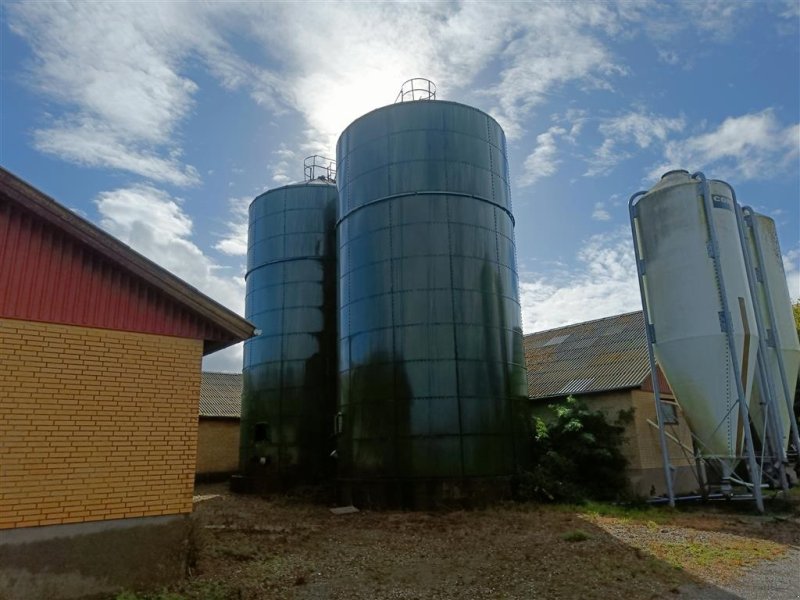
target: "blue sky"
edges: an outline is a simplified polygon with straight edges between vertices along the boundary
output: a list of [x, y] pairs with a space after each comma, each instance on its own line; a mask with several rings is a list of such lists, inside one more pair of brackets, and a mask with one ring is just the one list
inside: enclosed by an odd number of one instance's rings
[[[699, 170], [733, 184], [741, 201], [776, 219], [791, 293], [800, 297], [800, 3], [796, 0], [688, 0], [669, 2], [643, 0], [611, 2], [264, 3], [122, 2], [4, 2], [1, 11], [0, 163], [234, 310], [243, 313], [247, 203], [266, 189], [302, 179], [302, 159], [313, 153], [334, 157], [337, 136], [352, 120], [371, 109], [393, 102], [402, 82], [418, 75], [436, 81], [439, 98], [472, 104], [498, 118], [508, 137], [525, 332], [530, 332], [640, 308], [627, 216], [627, 199], [633, 192], [650, 187], [669, 168]], [[241, 369], [240, 347], [206, 358], [207, 369]]]

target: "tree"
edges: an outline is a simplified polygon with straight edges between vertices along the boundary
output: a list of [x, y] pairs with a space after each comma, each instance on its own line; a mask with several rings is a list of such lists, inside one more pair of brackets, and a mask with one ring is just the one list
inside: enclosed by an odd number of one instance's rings
[[615, 422], [610, 423], [602, 412], [590, 410], [584, 402], [570, 395], [565, 402], [548, 406], [553, 416], [547, 419], [535, 418], [532, 445], [532, 469], [520, 475], [519, 495], [521, 499], [543, 501], [568, 502], [580, 502], [587, 499], [610, 500], [628, 497], [627, 461], [621, 450], [626, 424], [632, 420], [633, 409], [620, 412]]

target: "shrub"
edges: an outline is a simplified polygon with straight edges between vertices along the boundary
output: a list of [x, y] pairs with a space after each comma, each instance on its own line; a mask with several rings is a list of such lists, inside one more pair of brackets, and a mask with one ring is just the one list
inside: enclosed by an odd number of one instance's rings
[[534, 417], [532, 446], [532, 469], [521, 474], [519, 479], [518, 494], [522, 499], [552, 502], [582, 502], [588, 499], [597, 500], [615, 500], [628, 497], [627, 460], [622, 454], [621, 445], [624, 440], [625, 425], [632, 421], [633, 409], [620, 411], [615, 422], [610, 423], [602, 412], [590, 410], [585, 403], [571, 396], [562, 403], [548, 406], [554, 418], [545, 419]]

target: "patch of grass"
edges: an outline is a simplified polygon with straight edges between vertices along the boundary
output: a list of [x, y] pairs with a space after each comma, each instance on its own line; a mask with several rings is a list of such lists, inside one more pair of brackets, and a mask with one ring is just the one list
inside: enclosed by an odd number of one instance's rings
[[640, 521], [656, 523], [666, 523], [670, 521], [678, 514], [678, 510], [665, 506], [655, 507], [644, 503], [630, 504], [617, 504], [598, 502], [588, 502], [583, 505], [570, 507], [575, 512], [595, 516], [611, 517], [626, 520]]
[[576, 542], [580, 542], [588, 540], [591, 536], [585, 532], [581, 530], [576, 530], [565, 533], [561, 536], [564, 541], [573, 543]]
[[713, 543], [706, 541], [661, 542], [653, 544], [651, 548], [654, 554], [659, 558], [676, 567], [692, 571], [698, 568], [705, 570], [713, 570], [722, 574], [737, 570], [741, 567], [758, 561], [775, 558], [782, 555], [785, 551], [778, 545], [764, 540], [748, 538], [742, 538], [738, 540], [727, 540], [721, 544], [717, 540]]

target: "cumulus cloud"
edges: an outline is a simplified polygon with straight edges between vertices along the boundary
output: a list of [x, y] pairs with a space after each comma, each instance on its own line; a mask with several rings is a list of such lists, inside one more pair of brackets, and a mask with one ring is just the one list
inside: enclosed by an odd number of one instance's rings
[[539, 179], [553, 175], [556, 171], [560, 161], [557, 157], [557, 148], [556, 137], [566, 135], [566, 130], [558, 126], [554, 126], [547, 131], [537, 136], [537, 146], [524, 162], [523, 167], [523, 173], [519, 180], [520, 187], [528, 186], [534, 183]]
[[61, 103], [67, 112], [33, 134], [37, 149], [80, 164], [125, 169], [152, 179], [183, 185], [198, 181], [197, 172], [174, 158], [159, 158], [159, 154], [178, 156], [179, 150], [173, 139], [177, 122], [192, 109], [196, 83], [176, 72], [175, 55], [180, 53], [176, 36], [158, 25], [166, 6], [148, 6], [148, 11], [136, 4], [67, 3], [18, 3], [10, 6], [12, 30], [27, 40], [37, 57], [27, 76], [28, 83], [45, 95]]
[[9, 5], [11, 30], [25, 39], [32, 47], [36, 60], [30, 64], [25, 81], [47, 97], [59, 103], [64, 112], [33, 132], [36, 149], [82, 165], [126, 170], [152, 180], [182, 186], [197, 184], [201, 178], [194, 168], [182, 163], [179, 127], [193, 111], [198, 85], [186, 73], [193, 60], [199, 58], [223, 86], [230, 89], [247, 88], [255, 100], [276, 110], [275, 75], [240, 58], [223, 39], [228, 16], [220, 5], [192, 5], [181, 3], [60, 3], [36, 2]]
[[587, 176], [607, 175], [616, 165], [633, 155], [619, 146], [625, 144], [634, 145], [641, 149], [649, 148], [653, 142], [664, 142], [670, 133], [681, 131], [685, 128], [685, 120], [682, 116], [672, 118], [636, 111], [615, 117], [602, 120], [598, 127], [599, 132], [604, 135], [604, 141], [596, 150], [588, 162], [589, 166], [585, 174]]
[[800, 124], [782, 125], [771, 108], [763, 111], [725, 119], [717, 129], [681, 140], [671, 140], [665, 144], [665, 161], [651, 171], [650, 178], [656, 178], [662, 173], [670, 169], [685, 168], [692, 170], [713, 170], [715, 177], [736, 180], [747, 180], [765, 178], [779, 174], [795, 166], [800, 155]]
[[611, 219], [611, 215], [609, 211], [608, 211], [604, 202], [595, 202], [594, 209], [592, 215], [592, 220], [603, 221], [607, 221]]
[[641, 309], [634, 254], [629, 230], [624, 227], [609, 233], [591, 236], [576, 255], [578, 266], [546, 277], [522, 273], [520, 279], [520, 293], [524, 332], [529, 333], [593, 319]]
[[230, 211], [232, 218], [227, 224], [227, 232], [213, 247], [226, 255], [235, 256], [245, 256], [247, 253], [249, 216], [248, 210], [249, 206], [253, 199], [249, 197], [233, 198], [229, 200]]
[[244, 281], [240, 276], [226, 275], [226, 269], [216, 264], [191, 240], [192, 230], [192, 220], [183, 210], [179, 201], [163, 191], [150, 186], [140, 185], [100, 193], [94, 201], [101, 215], [100, 224], [107, 231], [145, 256], [239, 314], [243, 314], [244, 304]]
[[[441, 97], [485, 99], [511, 139], [522, 137], [526, 120], [538, 105], [572, 85], [575, 90], [613, 89], [615, 79], [628, 73], [610, 48], [614, 37], [632, 34], [640, 24], [654, 40], [659, 32], [714, 26], [714, 34], [733, 29], [746, 7], [715, 0], [711, 3], [688, 2], [681, 12], [648, 0], [638, 3], [540, 3], [521, 6], [502, 2], [488, 11], [481, 3], [345, 3], [308, 5], [295, 3], [44, 3], [16, 3], [9, 6], [9, 26], [32, 46], [36, 59], [30, 67], [28, 82], [68, 111], [34, 133], [38, 149], [81, 164], [128, 170], [150, 179], [187, 186], [200, 180], [196, 170], [180, 162], [181, 128], [192, 113], [199, 84], [189, 75], [199, 62], [226, 89], [242, 90], [274, 114], [299, 112], [306, 126], [292, 147], [305, 154], [333, 155], [335, 140], [344, 127], [361, 114], [392, 101], [402, 80], [427, 75], [438, 83]], [[279, 162], [273, 176], [276, 183], [285, 183], [289, 176]], [[685, 11], [714, 14], [714, 18], [685, 18]], [[261, 57], [253, 54], [253, 43], [261, 49]]]

